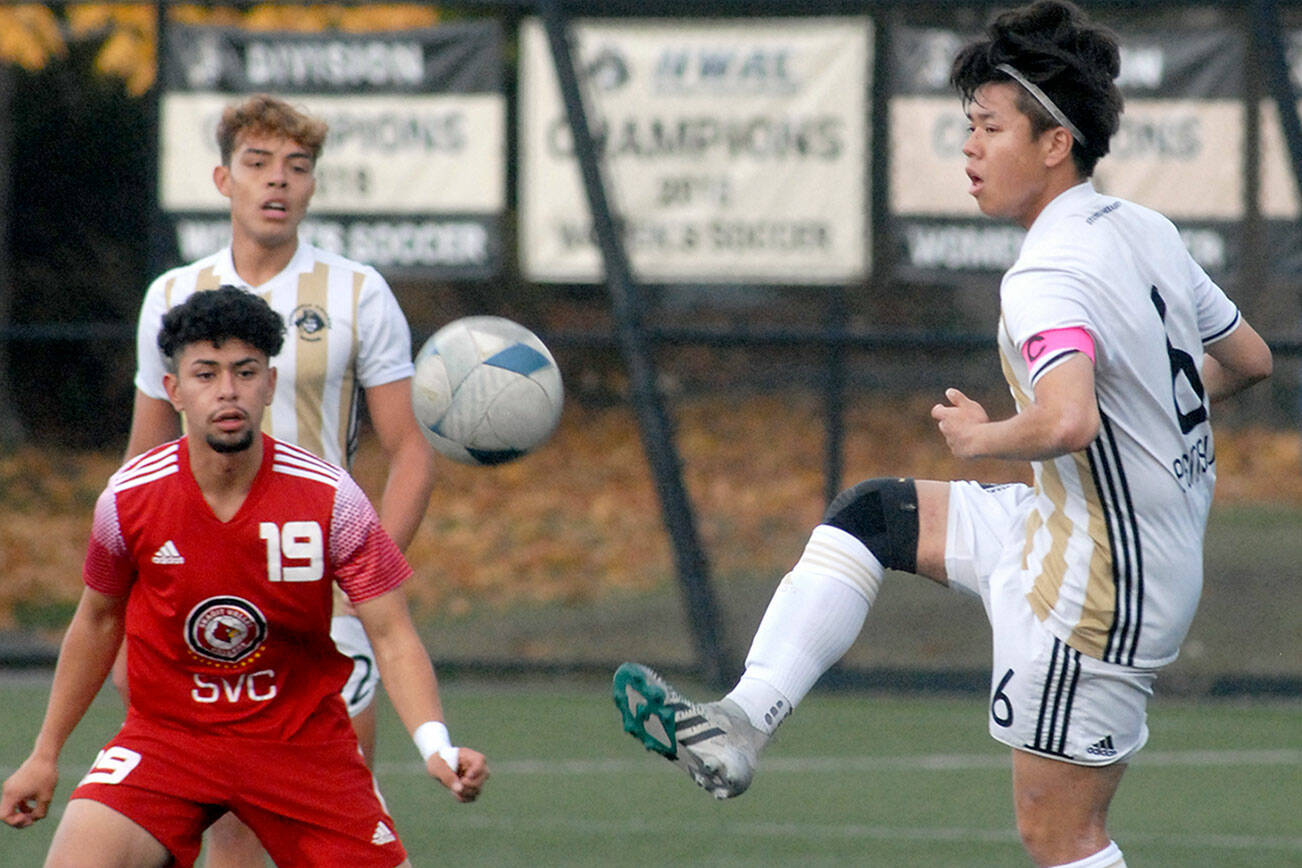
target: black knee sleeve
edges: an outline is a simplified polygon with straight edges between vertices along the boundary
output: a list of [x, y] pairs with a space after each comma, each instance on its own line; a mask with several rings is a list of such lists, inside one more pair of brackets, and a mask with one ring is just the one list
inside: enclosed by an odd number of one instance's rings
[[902, 478], [875, 478], [861, 482], [837, 496], [827, 510], [822, 523], [836, 527], [858, 538], [886, 568], [916, 573], [916, 558], [919, 530], [917, 492], [914, 480]]

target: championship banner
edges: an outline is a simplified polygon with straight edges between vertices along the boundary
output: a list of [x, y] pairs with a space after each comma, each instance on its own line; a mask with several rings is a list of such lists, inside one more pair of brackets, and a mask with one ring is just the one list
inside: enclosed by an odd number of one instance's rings
[[[1100, 190], [1158, 210], [1176, 222], [1193, 256], [1214, 276], [1234, 269], [1238, 245], [1235, 233], [1245, 211], [1245, 113], [1241, 97], [1245, 51], [1242, 35], [1226, 29], [1120, 31], [1122, 62], [1118, 84], [1126, 100], [1119, 131], [1111, 140], [1111, 152], [1100, 160], [1092, 182]], [[987, 284], [991, 273], [1005, 271], [1017, 256], [1024, 233], [1019, 226], [982, 216], [967, 191], [962, 150], [968, 126], [959, 97], [947, 84], [953, 57], [972, 35], [952, 31], [904, 27], [894, 31], [891, 63], [889, 204], [896, 272], [902, 279], [943, 284], [972, 284], [974, 275]]]
[[[579, 21], [570, 28], [589, 120], [606, 173], [607, 195], [625, 230], [624, 241], [634, 275], [643, 282], [838, 284], [862, 280], [868, 271], [868, 145], [873, 27], [866, 17], [734, 21]], [[602, 262], [546, 35], [538, 19], [526, 19], [520, 33], [520, 261], [524, 277], [539, 282], [596, 282], [602, 280]]]
[[400, 32], [302, 34], [168, 24], [160, 106], [159, 200], [183, 262], [204, 256], [230, 241], [229, 202], [216, 191], [211, 172], [221, 162], [214, 135], [223, 107], [253, 92], [268, 92], [292, 102], [329, 124], [329, 134], [316, 171], [317, 188], [299, 234], [306, 241], [384, 270], [427, 279], [487, 278], [501, 271], [506, 168], [505, 101], [502, 85], [502, 33], [494, 22], [469, 22]]

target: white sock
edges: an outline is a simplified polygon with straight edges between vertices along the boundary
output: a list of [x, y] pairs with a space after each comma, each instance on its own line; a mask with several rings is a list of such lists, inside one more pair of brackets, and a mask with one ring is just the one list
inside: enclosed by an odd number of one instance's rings
[[1127, 868], [1122, 852], [1114, 841], [1110, 841], [1108, 846], [1099, 852], [1079, 860], [1057, 866], [1054, 868]]
[[833, 526], [821, 525], [815, 529], [799, 561], [778, 586], [753, 639], [742, 678], [727, 698], [735, 702], [758, 729], [770, 736], [828, 668], [843, 656], [857, 637], [881, 583], [884, 570], [877, 558], [854, 536]]

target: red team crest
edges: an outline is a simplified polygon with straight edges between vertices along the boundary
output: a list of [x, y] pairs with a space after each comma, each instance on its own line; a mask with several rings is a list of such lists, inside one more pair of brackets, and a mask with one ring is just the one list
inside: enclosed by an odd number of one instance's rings
[[229, 664], [244, 660], [261, 646], [267, 635], [267, 622], [261, 611], [252, 603], [242, 598], [233, 596], [216, 596], [204, 600], [193, 608], [186, 620], [185, 639], [192, 652], [206, 659]]

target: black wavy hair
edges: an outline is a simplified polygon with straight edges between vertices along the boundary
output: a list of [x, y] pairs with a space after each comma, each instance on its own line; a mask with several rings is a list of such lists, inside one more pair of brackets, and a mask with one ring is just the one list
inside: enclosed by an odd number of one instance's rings
[[[990, 82], [1017, 82], [995, 67], [1008, 63], [1046, 94], [1081, 132], [1086, 141], [1074, 141], [1072, 157], [1082, 177], [1090, 177], [1098, 160], [1108, 152], [1110, 140], [1117, 130], [1124, 100], [1114, 81], [1121, 69], [1117, 36], [1106, 28], [1092, 23], [1076, 6], [1064, 0], [1040, 0], [1029, 5], [1000, 14], [988, 27], [984, 38], [967, 45], [957, 54], [951, 70], [950, 83], [960, 94], [966, 107], [974, 101], [977, 89]], [[1018, 85], [1018, 107], [1030, 120], [1034, 136], [1060, 125], [1025, 88]]]
[[265, 353], [268, 359], [278, 354], [283, 344], [285, 326], [282, 317], [262, 298], [246, 290], [230, 285], [224, 285], [215, 290], [195, 292], [183, 303], [169, 310], [164, 316], [157, 340], [160, 349], [174, 372], [176, 360], [185, 347], [195, 342], [210, 342], [219, 348], [227, 339], [238, 339]]

